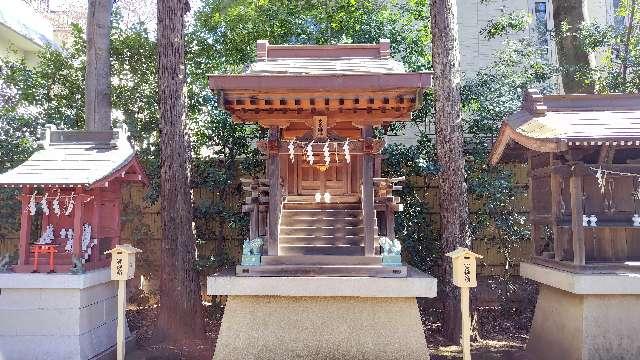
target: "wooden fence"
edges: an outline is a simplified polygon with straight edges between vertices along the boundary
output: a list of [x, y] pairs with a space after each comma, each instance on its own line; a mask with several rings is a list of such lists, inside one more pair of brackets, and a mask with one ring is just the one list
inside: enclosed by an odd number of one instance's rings
[[[121, 243], [130, 243], [144, 250], [140, 258], [138, 270], [148, 277], [155, 278], [160, 265], [162, 226], [159, 202], [149, 205], [144, 198], [146, 190], [139, 186], [131, 185], [124, 189], [121, 238]], [[199, 239], [197, 249], [201, 264], [205, 265], [217, 260], [238, 261], [241, 253], [243, 239], [248, 235], [248, 223], [246, 227], [236, 224], [230, 224], [223, 219], [213, 215], [196, 221], [195, 226]], [[521, 244], [510, 253], [511, 262], [509, 263], [502, 252], [490, 242], [476, 242], [473, 249], [484, 256], [479, 272], [485, 275], [494, 275], [503, 273], [506, 268], [516, 269], [519, 261], [528, 257], [531, 251], [528, 243]], [[204, 189], [195, 189], [193, 194], [195, 207], [204, 207], [214, 202], [222, 202], [227, 206], [239, 208], [244, 195], [239, 190], [228, 192], [224, 199], [217, 193]], [[420, 185], [430, 210], [431, 223], [436, 229], [439, 225], [438, 182], [432, 181]], [[17, 249], [18, 233], [6, 235], [4, 242], [0, 240], [0, 254]], [[526, 168], [521, 166], [513, 166], [517, 186], [527, 187], [527, 177]], [[517, 199], [516, 208], [525, 216], [528, 210], [527, 197], [523, 196]], [[471, 212], [483, 204], [471, 204]]]

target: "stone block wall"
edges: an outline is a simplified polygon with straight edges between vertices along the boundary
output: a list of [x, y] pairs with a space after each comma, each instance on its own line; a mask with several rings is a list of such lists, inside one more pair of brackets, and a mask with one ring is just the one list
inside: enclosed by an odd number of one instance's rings
[[41, 359], [94, 359], [110, 351], [116, 344], [117, 290], [115, 282], [110, 281], [110, 273], [107, 268], [83, 275], [55, 274], [1, 274], [0, 283], [0, 359], [6, 360]]

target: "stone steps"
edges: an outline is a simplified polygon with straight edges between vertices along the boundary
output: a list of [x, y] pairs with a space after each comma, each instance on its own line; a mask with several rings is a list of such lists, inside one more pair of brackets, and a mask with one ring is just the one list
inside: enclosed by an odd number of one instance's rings
[[360, 222], [359, 226], [348, 226], [341, 224], [334, 226], [328, 225], [323, 223], [323, 224], [315, 226], [280, 226], [280, 238], [289, 237], [306, 237], [311, 236], [320, 237], [333, 236], [331, 237], [354, 236], [362, 236], [364, 232], [364, 228]]
[[283, 206], [279, 231], [279, 255], [293, 256], [364, 256], [364, 230], [360, 203], [326, 203], [304, 202], [294, 203], [286, 202]]
[[277, 256], [263, 256], [261, 260], [262, 265], [316, 265], [320, 266], [325, 265], [381, 265], [382, 260], [380, 256], [343, 256], [321, 255], [281, 255]]
[[286, 245], [281, 244], [279, 248], [279, 254], [284, 255], [331, 255], [354, 256], [364, 256], [364, 246], [358, 245], [310, 245], [306, 244]]
[[328, 220], [337, 219], [362, 219], [362, 211], [353, 209], [284, 209], [281, 214], [282, 220], [284, 221], [288, 219], [330, 219]]
[[328, 218], [315, 218], [311, 217], [303, 218], [283, 218], [280, 223], [280, 229], [291, 227], [332, 227], [338, 229], [343, 229], [349, 227], [355, 227], [362, 226], [362, 220], [359, 218], [342, 218], [338, 217]]
[[361, 235], [342, 235], [340, 236], [280, 236], [280, 246], [287, 246], [299, 245], [312, 246], [326, 246], [331, 245], [340, 246], [349, 245], [362, 246], [365, 238]]
[[236, 267], [236, 276], [243, 276], [255, 277], [266, 276], [290, 276], [294, 277], [299, 276], [303, 277], [316, 276], [341, 277], [407, 277], [407, 266], [392, 267], [379, 265], [276, 265], [242, 266], [240, 265]]

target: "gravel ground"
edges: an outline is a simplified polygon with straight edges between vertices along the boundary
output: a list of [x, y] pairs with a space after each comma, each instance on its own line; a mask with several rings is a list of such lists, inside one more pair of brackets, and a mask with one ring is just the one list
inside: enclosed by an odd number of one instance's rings
[[[202, 339], [187, 339], [177, 344], [159, 343], [153, 343], [153, 330], [157, 320], [158, 306], [149, 306], [127, 310], [127, 317], [130, 329], [136, 333], [137, 349], [127, 354], [127, 359], [136, 360], [172, 360], [176, 359], [197, 360], [210, 360], [215, 349], [215, 345], [224, 309], [223, 298], [221, 302], [215, 302], [206, 306], [206, 337]], [[499, 307], [495, 306], [478, 308], [478, 334], [480, 338], [472, 343], [472, 355], [474, 360], [491, 360], [495, 359], [516, 360], [529, 360], [523, 352], [533, 314], [533, 306]], [[461, 359], [461, 351], [460, 347], [447, 341], [441, 334], [441, 311], [435, 306], [433, 300], [418, 300], [431, 360], [440, 360]]]

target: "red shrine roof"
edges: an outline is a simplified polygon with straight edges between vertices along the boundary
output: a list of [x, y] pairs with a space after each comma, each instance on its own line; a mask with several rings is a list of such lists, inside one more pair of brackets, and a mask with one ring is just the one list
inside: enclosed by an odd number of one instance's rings
[[125, 127], [111, 131], [72, 131], [58, 130], [52, 125], [47, 125], [44, 134], [44, 138], [40, 143], [42, 148], [36, 152], [25, 162], [19, 166], [0, 175], [0, 185], [9, 186], [39, 186], [43, 185], [64, 186], [105, 186], [114, 178], [123, 178], [127, 181], [135, 181], [148, 184], [148, 180], [141, 165], [136, 158], [134, 150], [127, 138], [129, 133]]
[[589, 146], [612, 145], [640, 147], [640, 95], [622, 94], [593, 95], [589, 94], [557, 95], [540, 95], [537, 90], [528, 90], [525, 94], [522, 109], [506, 118], [501, 127], [499, 136], [494, 145], [490, 157], [490, 163], [495, 164], [507, 158], [523, 161], [523, 156], [513, 156], [510, 152], [522, 154], [522, 148], [542, 152], [562, 152], [573, 146]]
[[[209, 75], [209, 85], [211, 90], [218, 93], [221, 98], [221, 106], [231, 113], [236, 122], [258, 122], [264, 126], [270, 126], [281, 120], [300, 121], [315, 115], [324, 115], [345, 120], [345, 114], [350, 113], [352, 118], [369, 118], [374, 125], [409, 119], [414, 108], [420, 105], [422, 92], [431, 85], [432, 72], [407, 72], [402, 64], [390, 57], [390, 42], [382, 39], [379, 44], [301, 45], [271, 45], [266, 40], [257, 41], [257, 61], [247, 66], [244, 74], [228, 75]], [[367, 112], [366, 116], [355, 113]]]

